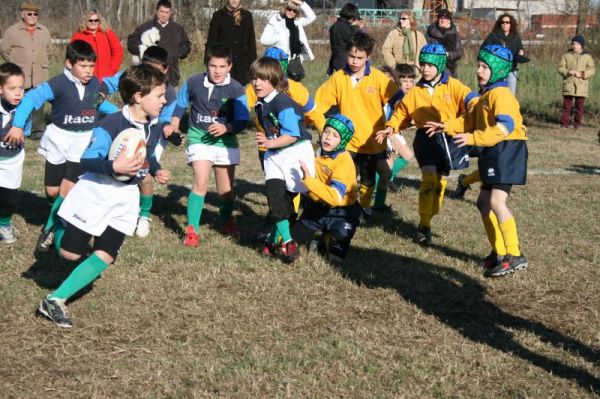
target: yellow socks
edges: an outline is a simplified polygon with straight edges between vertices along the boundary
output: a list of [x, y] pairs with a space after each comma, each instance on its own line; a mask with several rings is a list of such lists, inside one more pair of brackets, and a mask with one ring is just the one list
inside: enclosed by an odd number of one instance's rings
[[507, 253], [514, 256], [520, 256], [519, 244], [517, 232], [516, 223], [514, 217], [511, 217], [499, 225], [500, 230], [503, 238]]
[[419, 226], [431, 227], [431, 219], [433, 215], [432, 211], [436, 197], [436, 190], [438, 183], [437, 173], [425, 173], [424, 172], [419, 190], [418, 203], [419, 201], [419, 211], [420, 219]]
[[297, 194], [293, 199], [294, 210], [297, 215], [299, 212], [301, 200], [301, 194]]
[[462, 180], [463, 186], [469, 186], [473, 184], [481, 181], [480, 176], [479, 170], [477, 169], [476, 169], [468, 175]]
[[437, 175], [437, 183], [434, 200], [432, 206], [432, 215], [436, 215], [438, 214], [442, 204], [447, 184], [447, 179], [441, 175]]
[[488, 215], [482, 215], [483, 222], [488, 239], [491, 245], [492, 249], [497, 255], [502, 256], [506, 255], [506, 250], [503, 237], [501, 232], [499, 228], [498, 221], [496, 216], [491, 210]]
[[368, 186], [361, 184], [360, 183], [359, 190], [359, 202], [361, 206], [361, 207], [366, 208], [370, 207], [370, 206], [372, 199], [375, 186]]

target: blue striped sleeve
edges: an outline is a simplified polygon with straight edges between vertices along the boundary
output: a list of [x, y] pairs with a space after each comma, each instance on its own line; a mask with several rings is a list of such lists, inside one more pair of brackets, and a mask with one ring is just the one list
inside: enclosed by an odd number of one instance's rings
[[479, 97], [479, 93], [475, 92], [476, 91], [472, 91], [466, 96], [465, 101], [465, 105], [468, 105], [472, 99]]
[[299, 126], [299, 122], [301, 118], [295, 111], [292, 107], [287, 108], [279, 112], [278, 119], [280, 123], [281, 129], [279, 133], [295, 137], [300, 137], [301, 135]]
[[20, 104], [15, 111], [14, 117], [12, 125], [20, 128], [24, 128], [31, 113], [34, 109], [37, 110], [43, 106], [45, 102], [50, 101], [54, 99], [54, 93], [47, 81], [26, 93]]
[[124, 72], [121, 71], [112, 76], [103, 78], [101, 87], [100, 92], [106, 95], [110, 95], [118, 91], [119, 85], [119, 81]]
[[510, 134], [514, 131], [515, 125], [513, 118], [509, 115], [504, 114], [500, 114], [496, 116], [496, 122], [499, 123], [503, 124], [506, 128], [508, 132], [508, 134]]
[[231, 133], [235, 134], [245, 129], [247, 125], [250, 118], [247, 101], [245, 94], [237, 98], [233, 101], [234, 119], [231, 123]]
[[302, 111], [305, 113], [307, 113], [313, 110], [316, 106], [316, 105], [312, 97], [310, 95], [308, 99], [308, 100], [304, 106], [302, 107]]
[[180, 89], [177, 95], [176, 105], [173, 111], [172, 115], [180, 119], [181, 119], [185, 111], [190, 105], [189, 98], [189, 87], [188, 85], [189, 81], [187, 81]]
[[392, 96], [388, 102], [388, 103], [392, 109], [397, 102], [402, 100], [405, 95], [405, 94], [402, 90], [398, 90], [398, 92]]
[[344, 197], [346, 190], [346, 185], [341, 182], [337, 180], [333, 180], [333, 178], [330, 183], [330, 186], [336, 189], [339, 193], [342, 198]]
[[99, 105], [98, 109], [101, 113], [108, 114], [106, 115], [119, 111], [119, 107], [107, 100], [105, 100]]
[[171, 122], [171, 118], [173, 115], [176, 108], [177, 103], [174, 101], [169, 104], [165, 105], [162, 109], [159, 116], [159, 122], [164, 123], [169, 123]]
[[100, 174], [105, 174], [109, 175], [113, 173], [112, 165], [113, 161], [108, 160], [107, 157], [112, 143], [112, 139], [109, 133], [102, 127], [97, 127], [93, 129], [92, 137], [89, 145], [81, 157], [80, 165], [83, 170]]
[[95, 127], [92, 132], [92, 136], [88, 147], [84, 152], [81, 157], [81, 159], [107, 158], [109, 150], [113, 140], [110, 134], [102, 127]]

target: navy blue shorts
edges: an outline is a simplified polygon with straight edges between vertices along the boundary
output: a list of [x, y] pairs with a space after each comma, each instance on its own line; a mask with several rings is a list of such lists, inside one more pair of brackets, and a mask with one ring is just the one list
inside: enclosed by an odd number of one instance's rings
[[435, 166], [438, 173], [447, 176], [451, 170], [457, 170], [469, 168], [469, 156], [467, 146], [459, 147], [455, 144], [454, 139], [443, 134], [436, 134], [430, 137], [425, 133], [426, 129], [418, 129], [413, 142], [413, 148], [415, 156], [420, 167], [429, 166]]
[[356, 202], [352, 205], [345, 207], [340, 207], [332, 208], [327, 205], [318, 203], [308, 199], [303, 205], [305, 206], [299, 221], [305, 226], [313, 231], [330, 232], [338, 239], [346, 239], [351, 240], [359, 224], [359, 220], [362, 210], [361, 206]]
[[528, 152], [526, 141], [522, 140], [507, 140], [499, 143], [492, 147], [486, 147], [479, 156], [478, 163], [482, 184], [486, 186], [499, 185], [524, 185], [526, 181], [527, 170]]
[[376, 175], [376, 169], [378, 161], [383, 159], [387, 159], [387, 155], [386, 151], [374, 154], [365, 154], [348, 151], [354, 162], [357, 174], [360, 178], [361, 185], [371, 187], [375, 185]]

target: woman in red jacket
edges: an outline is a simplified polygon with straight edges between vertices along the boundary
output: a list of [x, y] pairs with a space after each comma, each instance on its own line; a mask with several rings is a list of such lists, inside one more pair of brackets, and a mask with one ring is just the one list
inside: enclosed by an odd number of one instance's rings
[[94, 70], [94, 74], [100, 81], [107, 76], [112, 76], [118, 72], [123, 58], [123, 49], [119, 39], [115, 33], [109, 28], [105, 19], [95, 10], [87, 10], [84, 14], [81, 20], [79, 31], [76, 31], [70, 41], [83, 40], [90, 44], [96, 53], [97, 57]]

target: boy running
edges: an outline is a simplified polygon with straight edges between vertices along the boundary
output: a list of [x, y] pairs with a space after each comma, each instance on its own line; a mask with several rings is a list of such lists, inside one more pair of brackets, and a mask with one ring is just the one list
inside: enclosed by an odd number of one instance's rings
[[220, 219], [224, 233], [228, 235], [237, 235], [239, 231], [232, 221], [234, 198], [233, 187], [235, 168], [240, 162], [240, 151], [236, 134], [244, 130], [249, 120], [246, 98], [241, 84], [230, 77], [230, 71], [232, 67], [232, 57], [230, 49], [224, 45], [218, 44], [210, 47], [207, 59], [207, 72], [192, 76], [181, 88], [177, 97], [177, 103], [172, 120], [173, 129], [178, 132], [180, 120], [185, 109], [191, 106], [186, 155], [193, 172], [193, 184], [188, 198], [187, 215], [187, 224], [183, 246], [198, 247], [199, 243], [200, 220], [209, 183], [210, 171], [214, 169], [217, 191], [222, 201], [219, 207]]

